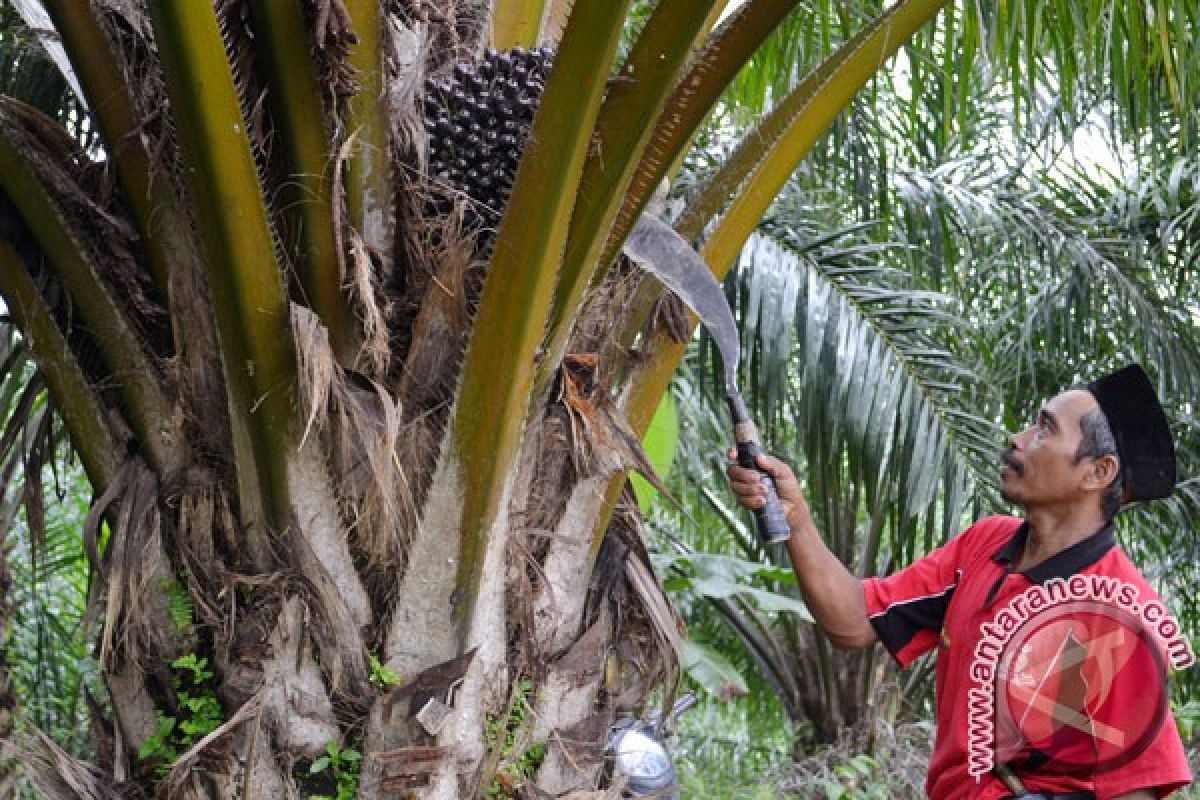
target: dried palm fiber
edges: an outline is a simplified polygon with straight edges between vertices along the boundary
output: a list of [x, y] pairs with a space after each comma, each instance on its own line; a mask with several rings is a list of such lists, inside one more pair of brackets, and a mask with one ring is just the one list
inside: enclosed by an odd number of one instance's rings
[[[153, 182], [168, 180], [176, 187], [183, 185], [184, 172], [170, 114], [165, 112], [168, 106], [165, 79], [153, 40], [152, 26], [143, 4], [134, 0], [91, 0], [91, 12], [110, 41], [109, 51], [123, 78], [122, 83], [131, 89], [130, 99], [138, 125], [136, 145], [146, 149]], [[114, 147], [136, 146], [124, 141]]]
[[610, 699], [617, 709], [631, 708], [645, 700], [650, 688], [672, 682], [677, 670], [677, 654], [685, 625], [672, 608], [654, 574], [642, 532], [640, 512], [630, 487], [627, 483], [602, 542], [592, 577], [585, 620], [593, 621], [604, 603], [614, 608], [614, 636], [622, 674], [618, 683], [623, 687], [622, 696]]
[[425, 29], [431, 46], [429, 67], [431, 71], [471, 58], [483, 48], [485, 39], [490, 35], [491, 0], [385, 0], [385, 6], [389, 14], [400, 18], [409, 26], [418, 26]]
[[160, 352], [169, 352], [169, 339], [164, 330], [165, 317], [160, 298], [146, 270], [139, 262], [135, 248], [137, 236], [108, 180], [103, 166], [96, 163], [67, 135], [60, 125], [33, 108], [15, 100], [0, 97], [0, 127], [4, 136], [19, 152], [45, 190], [70, 235], [95, 264], [103, 266], [98, 273], [109, 289], [112, 301], [119, 306], [142, 340], [154, 344]]
[[307, 5], [311, 18], [310, 30], [317, 60], [321, 86], [329, 93], [328, 104], [333, 108], [336, 100], [353, 95], [360, 88], [354, 70], [347, 58], [349, 48], [357, 41], [350, 14], [343, 0], [316, 0]]
[[[101, 579], [92, 588], [88, 602], [88, 622], [101, 624], [98, 659], [107, 669], [123, 663], [153, 670], [156, 664], [143, 664], [143, 657], [159, 660], [172, 658], [179, 638], [166, 608], [167, 598], [158, 588], [173, 577], [162, 548], [164, 522], [159, 505], [158, 482], [154, 475], [136, 459], [130, 458], [125, 462], [104, 494], [94, 503], [85, 520], [83, 533], [85, 549], [96, 573]], [[101, 524], [106, 521], [110, 530], [105, 548], [101, 548]]]
[[39, 730], [19, 737], [12, 755], [17, 755], [24, 764], [25, 772], [38, 796], [44, 800], [120, 800], [129, 796], [110, 784], [98, 770], [64, 751], [49, 737]]

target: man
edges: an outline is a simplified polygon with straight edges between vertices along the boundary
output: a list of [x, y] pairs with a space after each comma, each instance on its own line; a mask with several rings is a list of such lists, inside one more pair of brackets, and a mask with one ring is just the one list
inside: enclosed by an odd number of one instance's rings
[[[836, 647], [861, 648], [880, 640], [902, 666], [937, 647], [937, 734], [925, 789], [932, 800], [993, 799], [1013, 797], [1140, 800], [1165, 796], [1192, 779], [1166, 699], [1166, 670], [1190, 665], [1192, 657], [1178, 627], [1132, 563], [1114, 544], [1112, 518], [1124, 503], [1167, 496], [1175, 484], [1174, 448], [1166, 419], [1145, 371], [1135, 365], [1047, 400], [1031, 427], [1012, 436], [999, 473], [1003, 497], [1024, 509], [1024, 519], [1000, 516], [985, 518], [911, 566], [886, 578], [857, 579], [823, 544], [794, 473], [782, 461], [762, 455], [758, 464], [773, 477], [793, 531], [787, 545], [802, 593], [815, 619]], [[758, 473], [730, 465], [728, 474], [742, 506], [759, 509], [765, 493]]]

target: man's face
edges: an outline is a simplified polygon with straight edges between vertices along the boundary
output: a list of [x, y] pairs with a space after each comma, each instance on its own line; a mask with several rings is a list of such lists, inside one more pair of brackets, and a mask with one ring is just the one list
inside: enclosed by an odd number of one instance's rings
[[1045, 402], [1032, 426], [1010, 437], [1010, 449], [1003, 455], [1000, 473], [1000, 489], [1004, 499], [1028, 509], [1074, 504], [1088, 494], [1084, 486], [1092, 467], [1091, 459], [1075, 460], [1082, 437], [1080, 422], [1082, 416], [1098, 408], [1094, 397], [1086, 390], [1071, 390], [1062, 393]]

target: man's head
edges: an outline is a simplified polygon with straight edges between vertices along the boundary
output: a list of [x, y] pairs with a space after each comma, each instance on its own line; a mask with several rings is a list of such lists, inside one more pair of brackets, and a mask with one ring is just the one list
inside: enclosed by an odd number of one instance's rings
[[1064, 392], [1044, 403], [1033, 426], [1010, 437], [1010, 449], [1005, 455], [1001, 475], [1001, 492], [1006, 499], [1030, 509], [1044, 508], [1102, 510], [1105, 519], [1111, 519], [1124, 502], [1163, 498], [1171, 492], [1176, 480], [1174, 445], [1167, 419], [1147, 374], [1136, 364], [1101, 377], [1084, 387]]
[[1002, 497], [1029, 510], [1052, 508], [1063, 510], [1101, 508], [1107, 520], [1119, 509], [1123, 491], [1115, 440], [1107, 421], [1094, 396], [1088, 390], [1072, 389], [1049, 399], [1041, 408], [1033, 425], [1010, 437], [1010, 449], [1004, 454], [1000, 477]]

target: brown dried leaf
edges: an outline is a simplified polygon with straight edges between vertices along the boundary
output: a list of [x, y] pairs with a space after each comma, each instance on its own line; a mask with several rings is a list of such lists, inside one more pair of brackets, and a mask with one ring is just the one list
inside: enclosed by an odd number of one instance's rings
[[640, 440], [614, 406], [609, 395], [594, 379], [598, 360], [596, 354], [570, 354], [564, 358], [561, 383], [564, 405], [570, 413], [577, 471], [584, 475], [596, 474], [611, 475], [630, 469], [636, 470], [666, 497], [674, 499], [646, 456]]
[[311, 433], [321, 434], [326, 430], [327, 411], [332, 399], [335, 382], [340, 380], [339, 369], [329, 342], [328, 332], [316, 313], [306, 307], [293, 303], [291, 307], [291, 329], [293, 333], [294, 347], [297, 354], [298, 388], [301, 408], [307, 410], [305, 427], [298, 447], [303, 448]]
[[67, 753], [41, 731], [35, 729], [32, 734], [27, 734], [19, 738], [15, 749], [24, 765], [25, 772], [41, 800], [121, 800], [123, 795], [104, 778], [95, 768]]

